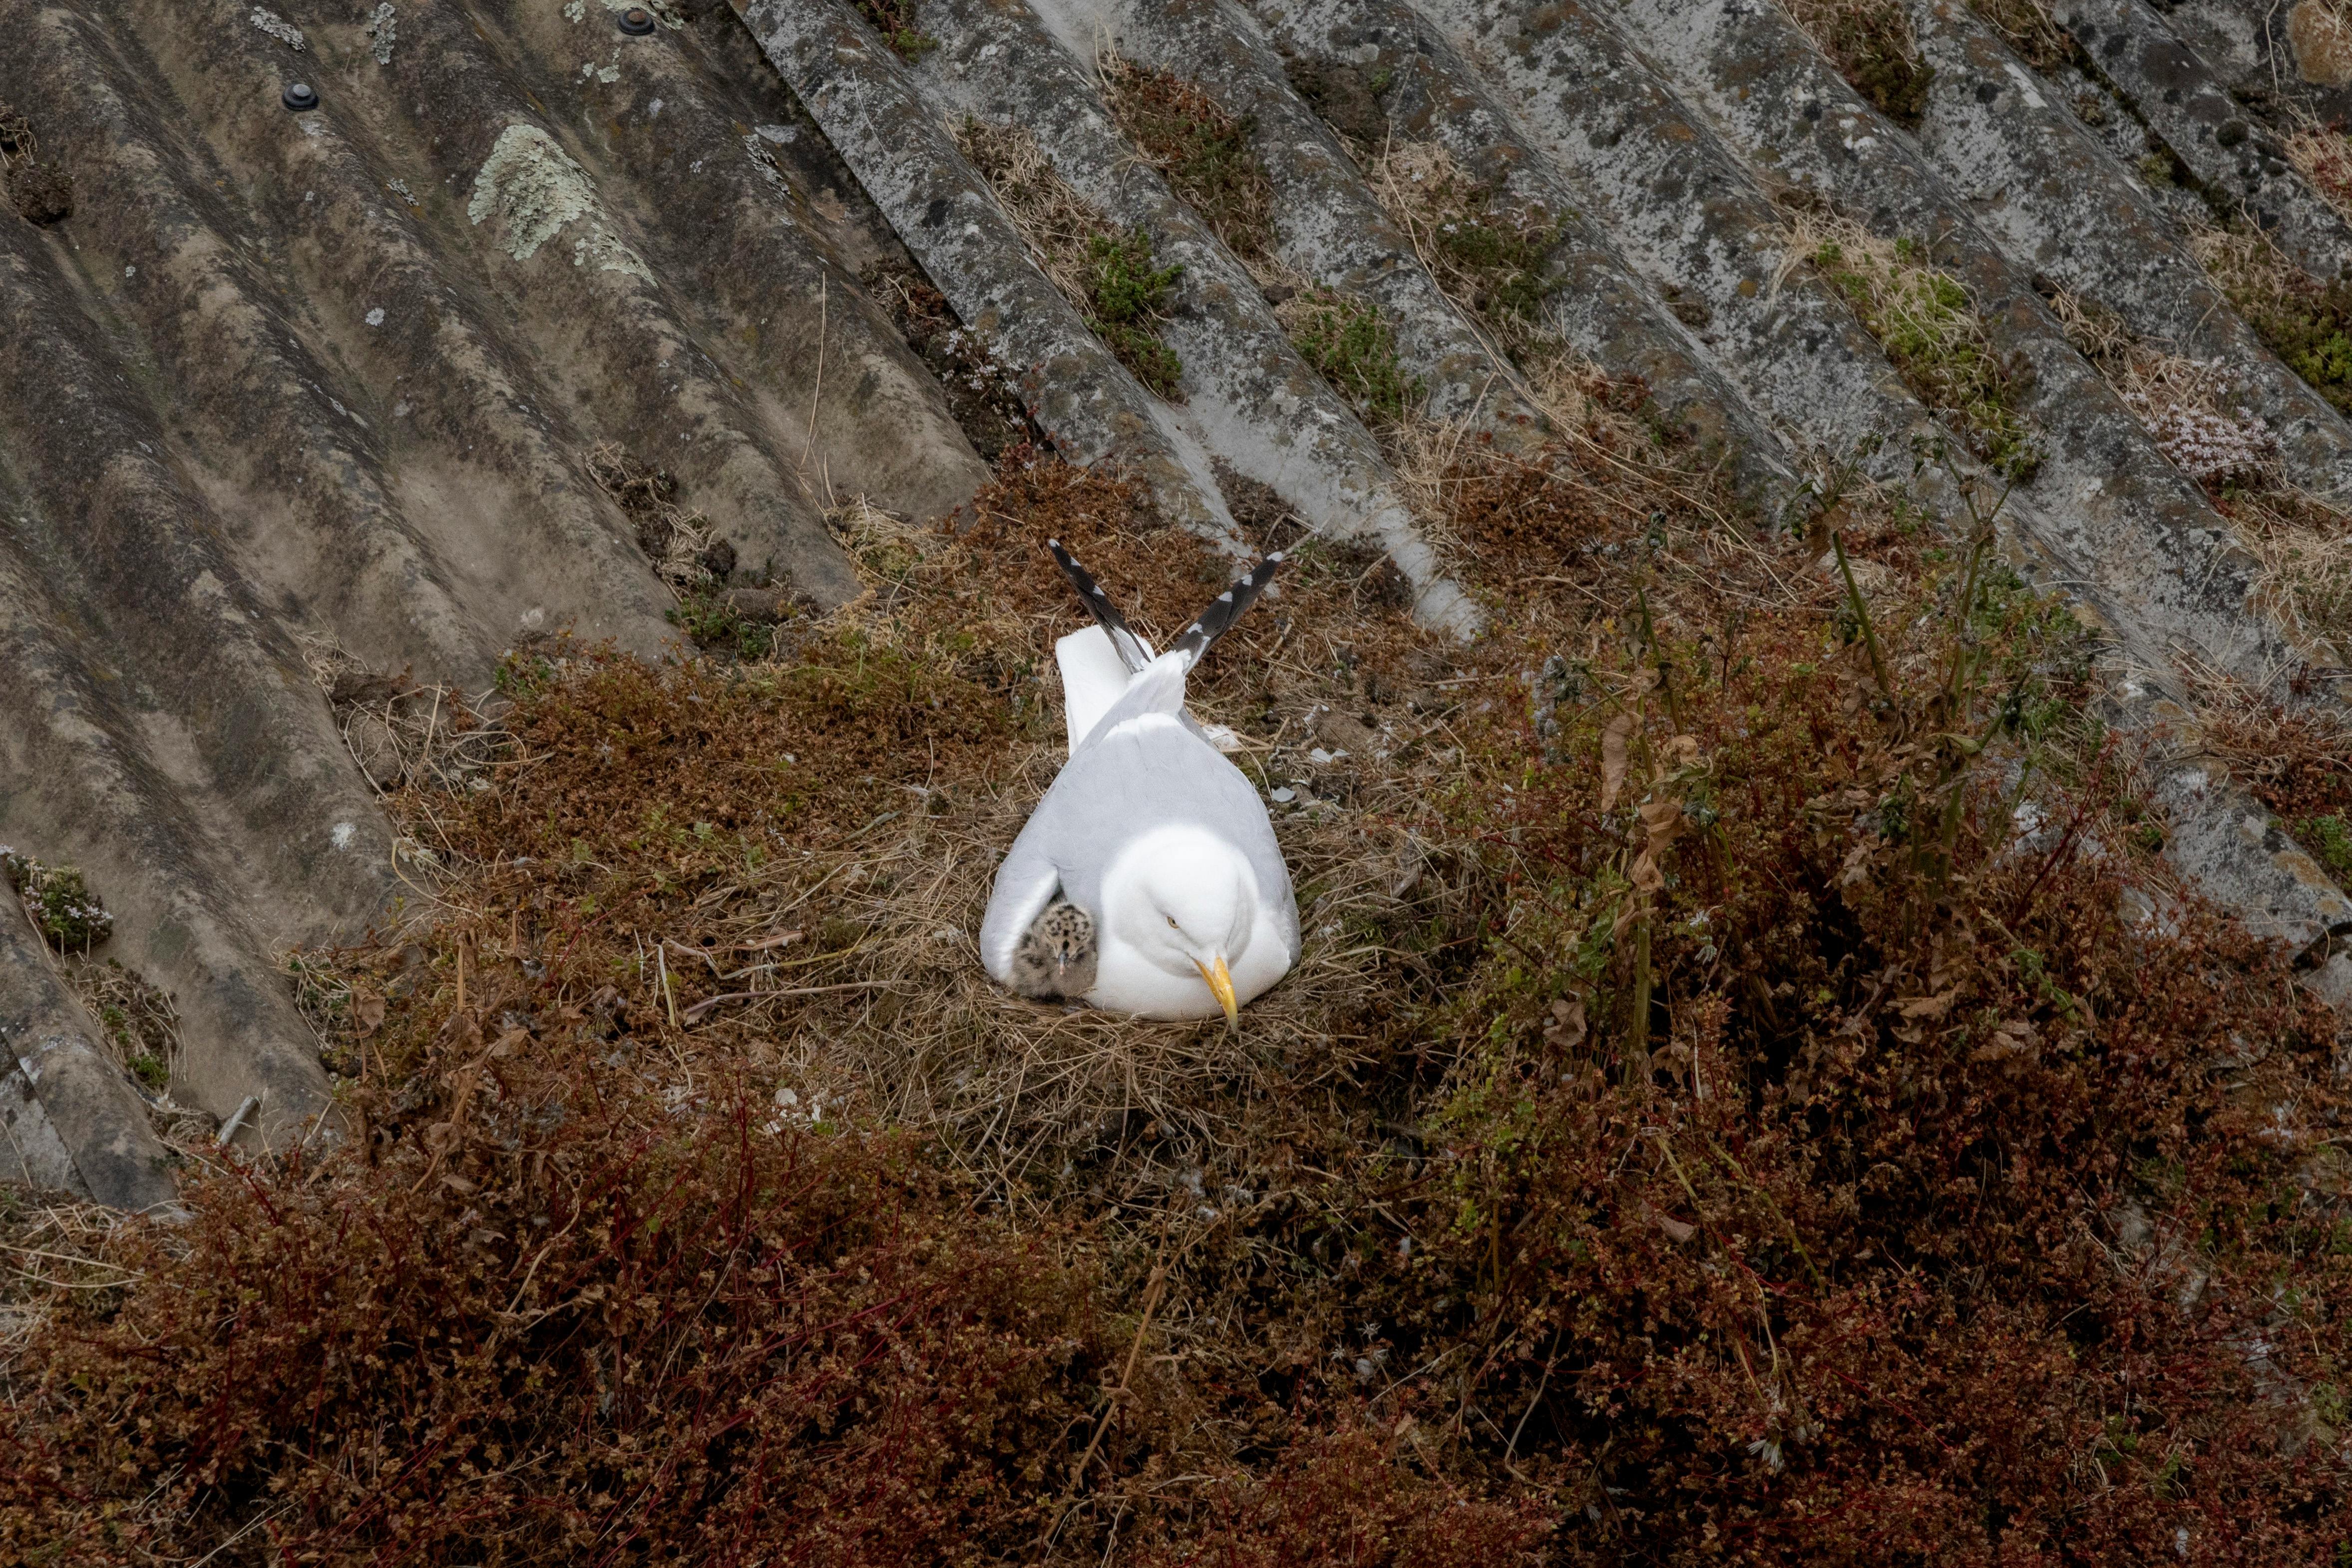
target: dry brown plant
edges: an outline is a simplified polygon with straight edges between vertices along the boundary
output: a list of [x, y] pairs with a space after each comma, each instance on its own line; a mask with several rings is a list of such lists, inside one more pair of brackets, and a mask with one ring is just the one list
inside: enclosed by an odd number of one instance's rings
[[1066, 299], [1085, 309], [1092, 294], [1088, 241], [1112, 231], [1108, 218], [1063, 178], [1025, 126], [992, 124], [967, 116], [950, 128], [959, 151], [987, 183], [1039, 264]]
[[711, 582], [713, 574], [703, 559], [712, 544], [713, 532], [706, 514], [678, 504], [677, 482], [664, 470], [655, 468], [615, 443], [603, 442], [593, 447], [585, 463], [591, 478], [632, 521], [638, 543], [665, 584], [679, 593]]
[[1175, 195], [1195, 212], [1239, 261], [1255, 272], [1272, 260], [1275, 219], [1272, 184], [1249, 145], [1250, 123], [1226, 112], [1202, 87], [1165, 71], [1146, 68], [1105, 47], [1095, 61], [1096, 79], [1106, 106], [1142, 158], [1161, 174]]

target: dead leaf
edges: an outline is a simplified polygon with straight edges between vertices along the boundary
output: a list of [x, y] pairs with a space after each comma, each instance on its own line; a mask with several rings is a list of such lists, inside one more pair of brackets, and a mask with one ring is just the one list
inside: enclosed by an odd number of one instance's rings
[[527, 1029], [518, 1027], [503, 1032], [486, 1052], [488, 1057], [503, 1059], [511, 1056], [521, 1047], [530, 1042], [530, 1035]]
[[1643, 805], [1637, 810], [1646, 831], [1650, 848], [1662, 849], [1676, 837], [1688, 820], [1680, 801], [1658, 801]]
[[1665, 884], [1650, 848], [1644, 848], [1633, 864], [1628, 872], [1629, 879], [1637, 889], [1653, 892], [1662, 889]]
[[454, 1013], [436, 1035], [436, 1046], [463, 1049], [478, 1047], [483, 1042], [479, 1016], [471, 1011]]
[[1550, 1009], [1552, 1022], [1545, 1027], [1544, 1037], [1548, 1044], [1559, 1048], [1571, 1047], [1582, 1042], [1589, 1031], [1585, 1005], [1582, 997], [1564, 997], [1554, 1000]]
[[1979, 1063], [2024, 1058], [2030, 1058], [2038, 1041], [2038, 1033], [2030, 1022], [2022, 1019], [2004, 1022], [1986, 1043], [1970, 1053], [1970, 1061]]
[[1915, 998], [1900, 1004], [1897, 1010], [1906, 1020], [1927, 1019], [1932, 1021], [1943, 1019], [1959, 993], [1956, 987], [1933, 996]]
[[1612, 719], [1604, 728], [1601, 740], [1601, 792], [1599, 808], [1605, 813], [1610, 809], [1622, 784], [1628, 763], [1628, 743], [1636, 721], [1631, 713], [1621, 713]]
[[1685, 734], [1674, 737], [1668, 743], [1668, 749], [1678, 764], [1686, 767], [1696, 763], [1699, 753], [1699, 742], [1696, 737]]
[[362, 1037], [371, 1035], [383, 1026], [386, 1015], [386, 1001], [382, 995], [372, 992], [354, 988], [352, 994], [352, 1015], [358, 1026], [356, 1032]]

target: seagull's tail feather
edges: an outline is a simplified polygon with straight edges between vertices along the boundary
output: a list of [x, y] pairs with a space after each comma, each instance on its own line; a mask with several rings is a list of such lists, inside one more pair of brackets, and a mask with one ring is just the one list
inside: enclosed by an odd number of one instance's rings
[[1277, 551], [1265, 557], [1216, 598], [1171, 646], [1169, 653], [1181, 656], [1186, 670], [1197, 664], [1212, 643], [1227, 631], [1266, 587], [1286, 558]]
[[1139, 672], [1152, 660], [1152, 656], [1109, 600], [1108, 595], [1056, 540], [1048, 539], [1046, 547], [1089, 611], [1101, 626], [1129, 673]]

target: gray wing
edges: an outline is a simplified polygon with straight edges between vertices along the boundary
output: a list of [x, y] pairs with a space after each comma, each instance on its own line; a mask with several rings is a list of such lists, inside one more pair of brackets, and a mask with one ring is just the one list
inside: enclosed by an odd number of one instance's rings
[[1013, 957], [1022, 938], [1050, 900], [1063, 879], [1043, 837], [1036, 833], [1037, 818], [1034, 814], [999, 869], [982, 921], [979, 944], [985, 969], [999, 983], [1010, 986]]

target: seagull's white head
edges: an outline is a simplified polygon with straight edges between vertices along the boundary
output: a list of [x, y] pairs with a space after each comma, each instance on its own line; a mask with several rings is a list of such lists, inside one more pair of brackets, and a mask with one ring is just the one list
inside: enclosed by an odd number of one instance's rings
[[1237, 845], [1197, 826], [1169, 826], [1147, 834], [1122, 852], [1106, 875], [1102, 891], [1105, 922], [1111, 932], [1163, 972], [1175, 976], [1198, 975], [1223, 1008], [1230, 1026], [1238, 1028], [1238, 1007], [1230, 970], [1249, 945], [1256, 922], [1261, 896], [1255, 874]]

